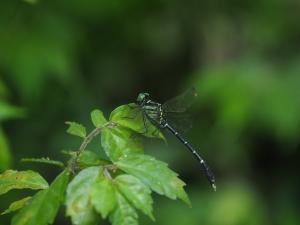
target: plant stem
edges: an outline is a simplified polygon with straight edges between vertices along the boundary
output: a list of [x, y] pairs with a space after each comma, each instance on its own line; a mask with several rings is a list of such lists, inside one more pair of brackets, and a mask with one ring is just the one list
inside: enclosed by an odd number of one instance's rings
[[44, 158], [25, 158], [21, 159], [21, 162], [27, 162], [42, 163], [55, 165], [59, 167], [63, 168], [65, 167], [63, 163], [59, 161], [53, 160], [48, 159], [50, 158], [46, 158], [42, 157]]
[[108, 170], [105, 166], [103, 169], [103, 173], [105, 177], [106, 177], [110, 180], [112, 180], [113, 179]]
[[79, 148], [71, 158], [68, 163], [68, 168], [70, 172], [74, 174], [77, 167], [77, 160], [80, 155], [86, 148], [89, 143], [100, 133], [102, 129], [106, 127], [109, 128], [113, 128], [117, 125], [113, 122], [108, 122], [99, 127], [97, 127], [90, 132], [84, 139]]

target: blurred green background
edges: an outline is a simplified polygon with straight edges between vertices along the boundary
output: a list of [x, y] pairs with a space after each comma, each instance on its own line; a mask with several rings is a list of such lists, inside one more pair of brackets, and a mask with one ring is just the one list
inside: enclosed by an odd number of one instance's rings
[[[298, 172], [300, 125], [300, 2], [296, 0], [197, 1], [159, 0], [146, 1], [96, 0], [85, 1], [81, 0], [1, 0], [0, 5], [0, 171], [10, 168], [39, 170], [49, 181], [59, 172], [50, 166], [28, 165], [19, 162], [20, 158], [48, 156], [55, 159], [65, 158], [59, 151], [63, 149], [75, 149], [79, 142], [65, 133], [64, 120], [74, 120], [91, 126], [88, 113], [95, 108], [103, 110], [107, 116], [116, 106], [134, 101], [138, 92], [147, 91], [157, 100], [162, 102], [192, 86], [196, 87], [199, 93], [199, 100], [195, 106], [195, 119], [193, 129], [185, 135], [206, 159], [216, 173], [218, 191], [214, 193], [210, 188], [199, 166], [190, 153], [171, 135], [167, 135], [169, 142], [167, 146], [156, 140], [147, 141], [146, 153], [167, 162], [187, 184], [187, 190], [194, 206], [191, 210], [179, 201], [174, 201], [155, 195], [154, 208], [157, 225], [261, 225], [300, 225], [299, 178]], [[12, 200], [16, 200], [26, 192], [15, 191], [5, 196], [0, 196], [0, 211], [4, 210]], [[70, 224], [69, 220], [63, 217], [63, 208], [55, 224]], [[8, 224], [10, 215], [0, 217], [0, 225]], [[141, 215], [140, 224], [155, 224]], [[100, 148], [96, 140], [91, 148]]]

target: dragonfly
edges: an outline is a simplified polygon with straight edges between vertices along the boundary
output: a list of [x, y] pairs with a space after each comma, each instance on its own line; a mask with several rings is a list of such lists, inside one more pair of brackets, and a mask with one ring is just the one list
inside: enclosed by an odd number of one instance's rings
[[190, 106], [197, 96], [196, 88], [191, 88], [182, 94], [178, 96], [167, 101], [163, 104], [152, 100], [149, 93], [140, 93], [138, 96], [136, 101], [142, 113], [145, 126], [146, 126], [145, 120], [147, 119], [155, 126], [160, 129], [166, 129], [168, 130], [179, 139], [179, 141], [185, 145], [186, 147], [194, 156], [199, 162], [208, 180], [214, 191], [216, 191], [216, 185], [215, 178], [214, 174], [206, 162], [200, 154], [196, 150], [180, 133], [176, 126], [172, 124], [171, 118], [178, 118], [182, 121], [176, 121], [179, 122], [186, 122], [184, 115], [187, 111]]

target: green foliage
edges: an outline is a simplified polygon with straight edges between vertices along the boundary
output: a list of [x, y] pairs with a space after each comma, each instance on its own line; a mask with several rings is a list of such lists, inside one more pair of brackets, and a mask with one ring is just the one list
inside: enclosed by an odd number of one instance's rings
[[78, 123], [74, 122], [71, 122], [69, 121], [65, 123], [69, 125], [69, 126], [67, 130], [67, 133], [84, 138], [86, 137], [86, 128], [82, 125]]
[[[227, 125], [226, 129], [230, 126], [243, 129], [254, 121], [262, 127], [270, 129], [270, 133], [280, 136], [281, 139], [288, 138], [297, 138], [300, 131], [299, 126], [300, 120], [298, 116], [300, 113], [300, 103], [299, 98], [295, 98], [300, 94], [299, 84], [300, 78], [298, 70], [285, 72], [279, 69], [275, 71], [272, 65], [266, 63], [241, 61], [239, 64], [232, 64], [230, 63], [219, 66], [209, 67], [202, 72], [202, 76], [196, 76], [194, 81], [204, 102], [214, 104], [217, 109], [218, 126], [222, 126]], [[293, 69], [293, 64], [289, 66]], [[286, 76], [281, 76], [283, 72]], [[213, 78], [218, 75], [218, 79]]]
[[0, 75], [0, 122], [1, 122], [8, 119], [18, 118], [23, 117], [25, 113], [24, 111], [25, 110], [20, 107], [15, 106], [11, 104], [7, 101], [7, 99], [10, 94], [4, 82], [2, 80]]
[[138, 216], [136, 211], [123, 196], [122, 194], [118, 193], [116, 193], [117, 202], [119, 207], [111, 214], [110, 219], [113, 225], [138, 225], [138, 220], [137, 222]]
[[97, 110], [93, 110], [91, 113], [91, 118], [92, 122], [95, 127], [99, 127], [103, 125], [103, 124], [107, 122], [107, 121], [104, 116], [102, 111], [95, 109]]
[[151, 191], [149, 187], [148, 187], [142, 182], [137, 178], [131, 175], [125, 174], [121, 175], [120, 175], [115, 178], [116, 184], [121, 193], [131, 202], [134, 206], [142, 211], [152, 219], [154, 220], [154, 218], [152, 214], [152, 205], [153, 201], [151, 195]]
[[4, 120], [5, 120], [13, 118], [18, 118], [23, 117], [25, 113], [23, 109], [19, 107], [15, 106], [14, 106], [10, 104], [5, 101], [2, 101], [0, 98], [0, 122]]
[[0, 172], [4, 171], [4, 170], [9, 168], [11, 164], [11, 158], [10, 148], [5, 133], [2, 128], [2, 122], [6, 120], [23, 117], [25, 113], [23, 109], [20, 107], [15, 106], [8, 103], [7, 98], [9, 94], [8, 90], [0, 76]]
[[38, 2], [38, 0], [22, 0], [25, 2], [29, 4], [37, 4]]
[[99, 157], [99, 155], [94, 152], [87, 150], [86, 150], [80, 154], [77, 160], [78, 165], [82, 167], [94, 166], [99, 165], [109, 164], [109, 162]]
[[119, 127], [111, 128], [104, 128], [101, 135], [101, 140], [102, 146], [105, 151], [107, 155], [113, 162], [117, 161], [123, 156], [127, 155], [131, 153], [142, 153], [143, 151], [143, 147], [138, 136], [134, 136], [134, 134], [126, 128], [117, 126]]
[[[66, 152], [70, 157], [66, 168], [63, 162], [46, 158], [29, 158], [21, 160], [26, 162], [45, 163], [63, 168], [63, 172], [55, 179], [49, 187], [47, 183], [38, 173], [31, 171], [15, 171], [9, 170], [0, 175], [0, 194], [4, 194], [11, 189], [18, 188], [45, 189], [37, 193], [32, 197], [22, 199], [11, 204], [4, 214], [23, 208], [12, 218], [12, 225], [43, 225], [52, 224], [60, 206], [64, 200], [66, 207], [66, 215], [70, 217], [73, 224], [78, 225], [90, 225], [97, 224], [101, 216], [105, 220], [108, 216], [113, 225], [131, 225], [138, 224], [138, 218], [137, 209], [154, 220], [151, 194], [152, 190], [173, 199], [179, 198], [190, 206], [190, 202], [183, 188], [185, 184], [179, 179], [177, 174], [168, 168], [166, 163], [164, 163], [144, 154], [141, 136], [165, 139], [159, 130], [149, 123], [149, 129], [142, 132], [144, 121], [136, 120], [137, 106], [133, 109], [130, 105], [120, 106], [111, 113], [110, 119], [108, 122], [100, 110], [94, 110], [91, 114], [91, 120], [95, 127], [88, 135], [84, 126], [74, 122], [66, 122], [69, 126], [67, 132], [78, 137], [84, 138], [78, 150]], [[109, 160], [104, 160], [94, 151], [86, 150], [87, 145], [101, 133], [101, 144]], [[69, 184], [69, 174], [75, 175]]]
[[104, 174], [101, 174], [99, 179], [96, 181], [91, 191], [91, 201], [94, 206], [96, 211], [101, 214], [103, 218], [106, 218], [109, 213], [115, 208], [116, 204], [116, 196], [115, 198], [116, 191], [112, 180], [109, 179], [109, 177], [105, 177]]
[[29, 201], [29, 200], [33, 197], [29, 196], [27, 197], [26, 197], [17, 201], [14, 202], [10, 204], [9, 208], [7, 209], [2, 213], [0, 214], [2, 215], [13, 212], [24, 207]]
[[41, 225], [52, 224], [58, 211], [60, 205], [64, 199], [64, 195], [67, 183], [69, 179], [69, 175], [67, 171], [63, 171], [52, 183], [47, 189], [40, 191], [32, 197], [29, 203], [25, 207], [21, 209], [19, 213], [14, 216], [12, 220], [12, 225], [32, 225], [30, 224]]
[[89, 167], [79, 172], [70, 183], [68, 186], [66, 196], [66, 208], [67, 206], [66, 215], [71, 216], [72, 223], [77, 225], [82, 224], [86, 225], [93, 224], [97, 221], [97, 217], [91, 201], [90, 193], [92, 189], [94, 184], [100, 179], [101, 179], [100, 174], [101, 171], [99, 167]]
[[8, 144], [6, 138], [6, 137], [0, 125], [0, 172], [8, 168], [10, 168], [9, 167], [11, 163], [11, 155]]
[[147, 155], [141, 154], [132, 154], [122, 158], [120, 161], [116, 162], [116, 165], [121, 169], [130, 174], [135, 176], [150, 187], [153, 190], [159, 194], [164, 195], [172, 199], [178, 198], [182, 200], [190, 206], [190, 202], [183, 188], [185, 184], [183, 181], [178, 178], [178, 174], [174, 172], [168, 168], [166, 163], [159, 161], [152, 157]]
[[25, 188], [37, 190], [35, 189], [44, 189], [48, 187], [48, 183], [36, 172], [28, 170], [29, 171], [22, 171], [8, 170], [1, 174], [0, 175], [0, 195], [5, 193], [13, 189], [23, 189]]
[[[256, 144], [260, 145], [262, 141], [254, 142], [263, 134], [264, 138], [268, 137], [272, 139], [276, 139], [272, 152], [274, 147], [285, 154], [289, 151], [295, 153], [297, 152], [297, 143], [299, 142], [300, 128], [300, 101], [298, 97], [300, 93], [299, 83], [300, 79], [299, 67], [295, 68], [294, 63], [288, 63], [287, 67], [275, 66], [269, 63], [251, 59], [244, 59], [234, 63], [224, 63], [220, 65], [211, 66], [207, 65], [205, 69], [196, 73], [192, 80], [193, 84], [197, 87], [201, 100], [197, 106], [203, 110], [209, 109], [213, 111], [212, 116], [213, 125], [210, 125], [202, 135], [212, 149], [223, 149], [218, 154], [217, 160], [220, 159], [218, 164], [232, 169], [238, 167], [249, 165], [249, 160], [256, 150]], [[206, 123], [205, 119], [198, 123]], [[265, 152], [265, 147], [259, 152]], [[288, 142], [291, 147], [286, 147]]]

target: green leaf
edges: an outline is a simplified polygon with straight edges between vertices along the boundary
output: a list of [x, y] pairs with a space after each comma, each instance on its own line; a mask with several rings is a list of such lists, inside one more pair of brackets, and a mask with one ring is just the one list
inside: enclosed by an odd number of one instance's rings
[[113, 210], [116, 205], [115, 190], [115, 189], [111, 180], [107, 179], [104, 175], [100, 175], [92, 186], [90, 194], [92, 204], [93, 204], [97, 212], [101, 214], [103, 218], [106, 218], [109, 213]]
[[104, 165], [109, 163], [108, 161], [101, 159], [99, 155], [94, 152], [88, 150], [84, 150], [79, 156], [77, 160], [78, 165], [82, 167], [95, 166], [100, 165]]
[[146, 185], [137, 178], [131, 175], [125, 174], [116, 177], [115, 180], [117, 186], [120, 191], [135, 207], [139, 209], [147, 215], [153, 220], [154, 220], [154, 218], [152, 212], [152, 205], [153, 201], [151, 195], [151, 191], [147, 185]]
[[25, 112], [22, 108], [11, 105], [8, 103], [4, 101], [0, 100], [0, 122], [4, 120], [5, 120], [13, 118], [17, 118], [24, 117], [25, 113]]
[[61, 150], [61, 153], [68, 156], [74, 157], [76, 155], [76, 151], [66, 150], [62, 149], [64, 150]]
[[154, 137], [159, 138], [165, 140], [164, 136], [159, 129], [150, 122], [147, 118], [143, 118], [143, 116], [140, 109], [136, 104], [132, 103], [131, 104], [125, 105], [120, 106], [113, 110], [110, 115], [110, 121], [112, 121], [123, 126], [128, 128], [145, 136], [150, 137]]
[[0, 77], [0, 98], [3, 99], [1, 98], [6, 98], [7, 97], [9, 93], [8, 94], [8, 89], [5, 85], [2, 79]]
[[113, 225], [138, 225], [138, 220], [137, 222], [138, 216], [136, 212], [136, 211], [122, 195], [121, 193], [117, 192], [116, 193], [116, 197], [118, 206], [113, 212], [110, 216], [110, 221], [111, 221]]
[[36, 0], [23, 0], [23, 1], [28, 3], [31, 4], [36, 4], [40, 1]]
[[95, 211], [91, 202], [91, 197], [90, 193], [99, 176], [102, 172], [102, 167], [89, 167], [79, 172], [69, 184], [67, 189], [66, 200], [66, 205], [67, 209], [66, 214], [71, 217], [72, 223], [76, 225], [91, 225], [97, 223], [98, 217]]
[[105, 124], [107, 121], [104, 116], [102, 111], [95, 109], [97, 110], [93, 110], [91, 113], [91, 118], [92, 122], [95, 127], [99, 127]]
[[63, 171], [51, 184], [50, 187], [35, 194], [27, 205], [23, 208], [13, 217], [12, 221], [12, 225], [43, 225], [52, 224], [58, 211], [59, 207], [63, 200], [66, 187], [68, 182], [69, 176], [67, 171]]
[[13, 212], [22, 208], [28, 203], [31, 198], [31, 196], [27, 196], [29, 197], [26, 197], [20, 200], [14, 202], [10, 204], [9, 208], [7, 209], [3, 212], [0, 214], [2, 215]]
[[77, 136], [84, 138], [86, 137], [86, 128], [82, 125], [78, 123], [74, 122], [67, 121], [66, 124], [70, 125], [69, 126], [68, 130], [67, 128], [67, 133]]
[[4, 170], [8, 169], [11, 163], [11, 155], [8, 143], [5, 135], [0, 125], [0, 172], [4, 171]]
[[178, 174], [168, 168], [166, 163], [159, 161], [152, 157], [147, 155], [141, 154], [132, 154], [122, 158], [119, 161], [115, 163], [119, 168], [128, 173], [138, 178], [147, 185], [153, 190], [159, 194], [164, 195], [172, 199], [178, 198], [182, 200], [190, 206], [191, 204], [189, 199], [186, 193], [183, 188], [186, 184], [178, 178]]
[[44, 189], [48, 187], [48, 184], [43, 177], [42, 177], [36, 172], [30, 170], [26, 171], [25, 171], [8, 170], [1, 174], [0, 175], [0, 195], [5, 193], [12, 189], [23, 189], [27, 188], [32, 189]]
[[118, 127], [110, 128], [103, 128], [101, 134], [101, 144], [106, 153], [106, 154], [113, 162], [117, 161], [122, 157], [132, 153], [142, 153], [143, 151], [143, 146], [138, 136], [137, 136], [130, 130], [120, 126], [116, 126]]

